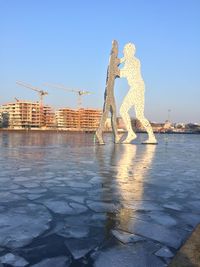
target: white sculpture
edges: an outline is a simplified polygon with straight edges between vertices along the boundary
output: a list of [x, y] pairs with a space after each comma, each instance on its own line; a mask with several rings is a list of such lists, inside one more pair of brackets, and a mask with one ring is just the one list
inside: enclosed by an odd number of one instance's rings
[[129, 113], [128, 113], [131, 107], [135, 107], [135, 114], [137, 119], [139, 120], [146, 130], [148, 134], [148, 139], [143, 144], [157, 144], [157, 141], [155, 137], [151, 126], [149, 122], [144, 115], [144, 101], [145, 85], [141, 75], [140, 65], [140, 61], [134, 56], [136, 50], [134, 44], [129, 43], [125, 45], [123, 53], [124, 53], [124, 57], [120, 59], [120, 63], [124, 63], [124, 67], [120, 71], [120, 78], [126, 78], [130, 87], [129, 91], [125, 97], [120, 108], [120, 114], [124, 122], [128, 132], [127, 138], [122, 143], [129, 143], [137, 137], [132, 128], [131, 121]]

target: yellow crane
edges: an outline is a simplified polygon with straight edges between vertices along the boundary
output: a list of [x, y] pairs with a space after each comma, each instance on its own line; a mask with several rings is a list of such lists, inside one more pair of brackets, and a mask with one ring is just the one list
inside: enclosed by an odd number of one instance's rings
[[77, 107], [79, 110], [82, 106], [82, 96], [85, 95], [92, 94], [92, 92], [83, 90], [68, 89], [68, 88], [62, 85], [58, 84], [52, 84], [46, 83], [43, 85], [50, 87], [61, 89], [62, 89], [68, 92], [72, 92], [77, 94]]
[[43, 123], [42, 124], [43, 114], [43, 97], [49, 94], [48, 93], [48, 92], [43, 90], [39, 88], [26, 83], [21, 81], [16, 81], [16, 85], [17, 84], [26, 88], [28, 88], [35, 91], [39, 94], [39, 98], [40, 114], [40, 127], [41, 127]]

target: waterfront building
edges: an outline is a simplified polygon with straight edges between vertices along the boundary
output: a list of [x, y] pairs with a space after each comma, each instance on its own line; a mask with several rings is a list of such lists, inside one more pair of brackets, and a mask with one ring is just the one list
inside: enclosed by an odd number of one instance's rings
[[101, 110], [97, 109], [83, 109], [85, 108], [77, 109], [66, 108], [62, 108], [57, 111], [56, 112], [56, 116], [57, 124], [58, 128], [62, 129], [77, 130], [82, 130], [87, 131], [92, 130], [96, 130], [99, 124], [102, 112]]
[[101, 114], [102, 116], [102, 111], [98, 109], [93, 109], [89, 108], [85, 109], [82, 108], [78, 110], [80, 115], [79, 114], [80, 120], [80, 128], [85, 130], [89, 129], [90, 130], [96, 130], [98, 127], [100, 122]]
[[39, 102], [34, 102], [22, 100], [17, 100], [16, 102], [12, 102], [2, 105], [0, 110], [1, 116], [3, 122], [1, 123], [5, 125], [5, 116], [7, 120], [7, 128], [14, 129], [33, 128], [48, 127], [46, 128], [52, 127], [55, 123], [55, 115], [53, 111], [50, 106], [46, 106], [42, 107], [40, 106]]
[[75, 110], [68, 108], [62, 108], [56, 111], [56, 115], [57, 127], [63, 129], [69, 129], [73, 128], [74, 129], [78, 129], [78, 119], [79, 119], [77, 115], [78, 115], [76, 111], [77, 110]]
[[49, 105], [45, 105], [43, 108], [43, 122], [44, 126], [42, 127], [49, 128], [55, 128], [57, 127], [57, 123], [54, 109], [50, 106]]

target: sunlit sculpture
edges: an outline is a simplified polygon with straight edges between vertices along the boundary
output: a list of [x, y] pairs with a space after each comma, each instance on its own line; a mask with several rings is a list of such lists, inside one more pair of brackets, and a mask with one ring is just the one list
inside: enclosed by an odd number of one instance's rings
[[139, 120], [146, 130], [148, 134], [148, 139], [143, 144], [156, 144], [157, 142], [155, 137], [151, 126], [149, 122], [144, 115], [144, 101], [145, 85], [141, 75], [140, 66], [140, 62], [134, 55], [136, 50], [134, 44], [129, 43], [124, 46], [124, 57], [120, 59], [120, 63], [124, 63], [123, 67], [120, 71], [120, 78], [126, 78], [130, 87], [128, 92], [124, 99], [120, 108], [120, 114], [124, 122], [128, 132], [127, 136], [123, 143], [129, 143], [136, 138], [136, 134], [134, 132], [132, 128], [130, 116], [128, 112], [133, 106], [135, 109], [136, 118]]
[[[118, 60], [118, 44], [115, 39], [112, 44], [112, 48], [107, 72], [106, 87], [104, 97], [104, 102], [103, 113], [100, 122], [100, 124], [96, 132], [96, 136], [99, 144], [104, 144], [103, 136], [102, 135], [105, 123], [110, 111], [111, 113], [111, 120], [115, 143], [119, 143], [119, 138], [117, 134], [116, 115], [116, 107], [114, 95], [114, 82], [117, 77], [126, 78], [130, 87], [129, 91], [125, 97], [122, 104], [120, 108], [120, 114], [123, 120], [127, 130], [128, 134], [126, 138], [122, 143], [129, 143], [137, 137], [135, 133], [132, 128], [130, 116], [128, 112], [133, 107], [135, 108], [136, 118], [139, 120], [146, 130], [148, 134], [148, 139], [142, 143], [147, 144], [158, 144], [149, 121], [145, 118], [144, 113], [144, 101], [145, 85], [141, 75], [140, 66], [140, 62], [134, 55], [136, 50], [134, 44], [130, 43], [126, 44], [124, 48], [124, 57]], [[118, 66], [124, 62], [124, 67], [119, 70]]]
[[118, 58], [118, 45], [117, 41], [114, 40], [112, 43], [112, 47], [110, 57], [109, 64], [107, 72], [106, 87], [104, 95], [104, 102], [103, 113], [101, 118], [99, 127], [96, 132], [96, 136], [98, 140], [99, 144], [104, 144], [104, 142], [102, 134], [107, 117], [108, 119], [109, 111], [111, 114], [111, 118], [112, 128], [114, 136], [114, 140], [117, 144], [119, 140], [117, 133], [116, 114], [116, 107], [114, 93], [114, 86], [115, 78], [119, 77], [119, 72], [118, 65], [120, 64], [120, 60]]

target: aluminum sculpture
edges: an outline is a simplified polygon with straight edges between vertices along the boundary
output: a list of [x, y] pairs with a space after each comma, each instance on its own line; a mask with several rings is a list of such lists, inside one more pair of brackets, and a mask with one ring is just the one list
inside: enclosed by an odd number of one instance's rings
[[[133, 106], [135, 109], [135, 113], [136, 117], [141, 123], [147, 132], [148, 134], [148, 139], [142, 143], [147, 144], [158, 144], [149, 121], [145, 118], [144, 114], [145, 92], [145, 85], [141, 73], [140, 61], [135, 56], [135, 52], [136, 50], [134, 44], [130, 43], [126, 44], [123, 51], [124, 57], [120, 59], [118, 57], [118, 44], [115, 39], [112, 44], [112, 48], [110, 58], [107, 74], [106, 87], [104, 97], [104, 102], [103, 113], [100, 122], [100, 124], [96, 132], [96, 136], [98, 140], [99, 144], [104, 144], [103, 136], [102, 135], [105, 123], [108, 116], [109, 112], [111, 112], [111, 117], [112, 127], [114, 138], [115, 143], [119, 143], [119, 138], [117, 133], [116, 116], [116, 107], [114, 93], [114, 83], [116, 78], [126, 78], [130, 87], [128, 92], [124, 99], [120, 108], [120, 114], [123, 120], [128, 133], [127, 137], [125, 139], [122, 143], [129, 143], [137, 137], [135, 133], [132, 128], [130, 116], [128, 112]], [[125, 65], [120, 69], [117, 67], [121, 64]]]
[[132, 128], [130, 116], [128, 112], [133, 106], [135, 109], [135, 113], [136, 117], [141, 123], [144, 127], [148, 134], [148, 139], [142, 143], [147, 144], [156, 144], [157, 142], [151, 126], [148, 120], [145, 118], [144, 113], [145, 86], [144, 82], [142, 78], [140, 67], [140, 61], [134, 56], [136, 50], [134, 44], [129, 43], [124, 46], [124, 57], [120, 59], [120, 63], [124, 63], [123, 69], [120, 69], [120, 78], [126, 78], [130, 87], [128, 92], [124, 99], [120, 108], [120, 114], [124, 122], [128, 132], [127, 138], [122, 143], [129, 143], [136, 138], [136, 135]]
[[120, 64], [120, 60], [118, 58], [118, 44], [116, 40], [115, 39], [112, 43], [112, 47], [109, 61], [109, 65], [107, 71], [106, 87], [104, 95], [104, 102], [103, 113], [100, 122], [100, 124], [96, 132], [96, 136], [98, 140], [99, 144], [104, 144], [103, 136], [102, 135], [105, 123], [107, 118], [108, 118], [109, 112], [111, 113], [111, 118], [112, 128], [114, 136], [114, 142], [118, 144], [119, 138], [117, 134], [116, 111], [116, 107], [114, 93], [114, 83], [116, 78], [120, 76], [118, 66]]

